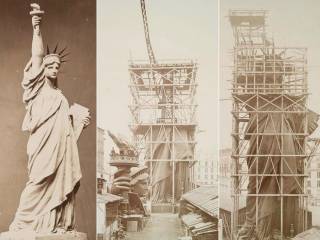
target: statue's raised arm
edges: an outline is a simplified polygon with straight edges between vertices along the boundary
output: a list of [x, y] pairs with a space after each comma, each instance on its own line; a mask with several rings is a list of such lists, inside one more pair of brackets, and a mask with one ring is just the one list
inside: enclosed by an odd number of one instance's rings
[[31, 49], [32, 57], [31, 59], [32, 63], [32, 70], [34, 73], [38, 71], [41, 67], [44, 55], [44, 50], [43, 41], [40, 28], [42, 16], [44, 13], [44, 11], [40, 10], [40, 6], [35, 3], [30, 4], [32, 11], [29, 13], [32, 17], [33, 34], [32, 45], [32, 51]]

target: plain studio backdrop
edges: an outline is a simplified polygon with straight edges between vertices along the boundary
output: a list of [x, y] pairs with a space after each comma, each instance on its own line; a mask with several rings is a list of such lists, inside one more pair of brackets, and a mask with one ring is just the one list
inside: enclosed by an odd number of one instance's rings
[[[82, 173], [82, 178], [79, 191], [76, 198], [76, 218], [77, 230], [88, 233], [89, 239], [95, 239], [95, 199], [96, 179], [95, 174], [96, 170], [95, 127], [96, 54], [96, 8], [94, 0], [71, 0], [65, 1], [45, 0], [37, 1], [45, 12], [41, 28], [45, 46], [47, 42], [52, 50], [58, 42], [60, 50], [67, 45], [67, 51], [71, 54], [67, 57], [68, 61], [63, 64], [58, 77], [58, 85], [68, 100], [70, 105], [75, 102], [89, 108], [92, 116], [91, 124], [83, 132], [78, 143]], [[0, 82], [1, 86], [0, 97], [0, 130], [1, 134], [0, 151], [0, 232], [7, 231], [17, 209], [21, 193], [27, 181], [27, 160], [26, 147], [29, 133], [20, 131], [25, 112], [24, 104], [22, 102], [22, 92], [21, 83], [23, 75], [23, 70], [31, 55], [32, 29], [30, 11], [30, 1], [12, 0], [2, 0], [0, 14]]]

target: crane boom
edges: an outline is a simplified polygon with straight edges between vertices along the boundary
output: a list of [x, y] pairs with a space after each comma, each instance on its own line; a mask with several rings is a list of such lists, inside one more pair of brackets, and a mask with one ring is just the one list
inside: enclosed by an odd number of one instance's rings
[[146, 43], [147, 47], [148, 55], [150, 63], [151, 64], [155, 64], [156, 62], [154, 54], [151, 43], [148, 24], [147, 18], [147, 14], [146, 11], [145, 2], [144, 0], [140, 0], [142, 14], [143, 20], [144, 30]]

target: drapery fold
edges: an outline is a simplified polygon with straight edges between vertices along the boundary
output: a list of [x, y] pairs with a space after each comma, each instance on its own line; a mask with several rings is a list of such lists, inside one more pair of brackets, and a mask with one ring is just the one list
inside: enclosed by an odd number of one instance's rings
[[31, 60], [25, 68], [22, 86], [24, 90], [23, 97], [27, 112], [22, 125], [22, 129], [29, 132], [30, 134], [27, 146], [28, 164], [28, 174], [29, 178], [21, 195], [19, 206], [14, 219], [10, 227], [10, 231], [18, 231], [23, 229], [27, 229], [38, 232], [49, 232], [54, 231], [58, 228], [69, 230], [74, 228], [74, 201], [81, 177], [81, 173], [76, 138], [74, 134], [73, 127], [69, 115], [69, 104], [59, 89], [53, 88], [46, 83], [43, 66], [36, 74], [31, 71]]
[[[310, 134], [317, 128], [318, 114], [304, 108], [303, 101], [298, 104], [293, 103], [299, 102], [300, 96], [295, 97], [286, 95], [281, 97], [270, 97], [264, 96], [259, 98], [260, 102], [255, 99], [250, 100], [245, 110], [250, 111], [257, 109], [257, 113], [251, 113], [245, 131], [245, 139], [249, 141], [249, 146], [247, 150], [247, 164], [249, 176], [247, 189], [249, 194], [302, 194], [303, 186], [303, 180], [295, 174], [303, 174], [305, 149], [304, 145], [305, 138], [305, 134]], [[246, 206], [246, 217], [245, 224], [239, 232], [238, 239], [255, 239], [254, 236], [258, 239], [269, 239], [272, 228], [272, 220], [275, 218], [279, 203], [277, 196], [248, 196]], [[298, 206], [298, 197], [284, 197], [284, 209], [291, 209], [286, 205]], [[288, 219], [289, 213], [285, 213], [284, 221], [286, 226], [297, 222], [294, 218]], [[288, 174], [282, 177], [282, 184], [280, 176], [270, 176], [270, 174], [281, 174]], [[269, 174], [269, 176], [253, 176], [256, 174]], [[300, 214], [295, 214], [294, 217], [298, 218]], [[289, 230], [285, 228], [285, 233]]]
[[[174, 195], [175, 200], [179, 200], [182, 194], [191, 189], [188, 189], [188, 184], [190, 180], [190, 162], [187, 160], [193, 160], [193, 145], [188, 141], [191, 141], [192, 137], [190, 130], [182, 127], [178, 127], [174, 128], [170, 127], [153, 127], [153, 131], [152, 142], [157, 142], [152, 144], [152, 156], [153, 160], [152, 165], [151, 183], [152, 187], [152, 197], [151, 195], [152, 202], [162, 203], [171, 202], [173, 193], [172, 189], [173, 175], [174, 173], [175, 183], [175, 191]], [[175, 172], [173, 168], [171, 160], [184, 160], [184, 162], [175, 161]], [[166, 161], [160, 161], [162, 160], [168, 160]]]

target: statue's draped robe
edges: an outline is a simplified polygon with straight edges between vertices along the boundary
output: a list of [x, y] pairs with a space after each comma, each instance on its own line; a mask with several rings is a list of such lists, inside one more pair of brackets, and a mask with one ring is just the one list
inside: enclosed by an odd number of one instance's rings
[[[246, 138], [249, 142], [247, 164], [249, 174], [277, 174], [281, 173], [281, 160], [282, 162], [282, 174], [299, 174], [303, 173], [303, 157], [298, 157], [304, 154], [304, 143], [305, 136], [296, 135], [305, 133], [305, 127], [307, 127], [307, 133], [310, 134], [317, 128], [318, 115], [313, 112], [309, 111], [305, 114], [301, 113], [301, 106], [295, 106], [292, 102], [297, 101], [294, 96], [287, 96], [283, 99], [280, 98], [268, 99], [273, 101], [271, 105], [261, 100], [258, 107], [256, 101], [249, 102], [247, 109], [248, 111], [252, 108], [259, 108], [261, 113], [250, 116], [246, 131]], [[258, 208], [256, 208], [256, 197], [248, 195], [246, 207], [246, 219], [244, 227], [239, 232], [239, 239], [255, 239], [254, 234], [257, 239], [269, 239], [273, 223], [272, 218], [274, 217], [279, 205], [277, 197], [265, 196], [258, 197]], [[268, 176], [258, 177], [258, 190], [256, 184], [257, 176], [249, 176], [248, 189], [248, 194], [279, 194], [281, 182], [280, 177]], [[290, 206], [297, 205], [298, 197], [285, 197], [284, 204], [286, 209], [284, 219], [285, 233], [289, 230], [291, 223], [295, 225], [299, 209], [290, 209]], [[283, 177], [283, 194], [302, 193], [303, 185], [303, 181], [299, 178], [291, 176]], [[283, 115], [279, 113], [279, 109], [286, 109]], [[259, 157], [251, 156], [249, 155], [259, 155]], [[296, 230], [300, 226], [294, 226]]]
[[[154, 126], [153, 131], [152, 141], [157, 142], [152, 145], [152, 153], [153, 159], [158, 161], [152, 162], [152, 172], [151, 176], [152, 194], [151, 198], [153, 202], [159, 202], [163, 203], [172, 201], [173, 190], [172, 187], [173, 175], [172, 162], [166, 161], [160, 161], [161, 159], [170, 160], [172, 156], [176, 160], [184, 160], [184, 162], [176, 162], [174, 174], [175, 182], [175, 200], [179, 200], [182, 194], [190, 189], [188, 189], [190, 180], [190, 162], [193, 158], [193, 145], [187, 142], [192, 140], [191, 130], [181, 127], [177, 127], [174, 131], [171, 127], [163, 128]], [[174, 143], [174, 151], [173, 146], [169, 139], [172, 139], [173, 133], [175, 141], [181, 143]]]
[[27, 148], [28, 160], [28, 173], [29, 179], [21, 195], [19, 206], [14, 219], [10, 227], [10, 231], [26, 230], [27, 229], [38, 232], [49, 232], [61, 228], [69, 230], [74, 228], [74, 202], [75, 194], [78, 188], [81, 175], [77, 145], [75, 136], [71, 120], [69, 116], [69, 106], [67, 101], [59, 89], [51, 88], [45, 81], [43, 66], [38, 73], [31, 72], [31, 62], [29, 62], [25, 69], [22, 84], [24, 91], [23, 100], [26, 105], [27, 112], [23, 124], [22, 129], [30, 132]]

